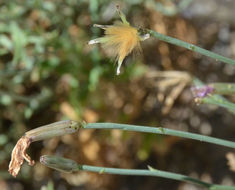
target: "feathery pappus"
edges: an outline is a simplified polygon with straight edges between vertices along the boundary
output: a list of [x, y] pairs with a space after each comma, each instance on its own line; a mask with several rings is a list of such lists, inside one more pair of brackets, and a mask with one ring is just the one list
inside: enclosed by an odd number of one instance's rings
[[104, 48], [108, 48], [113, 56], [116, 57], [118, 64], [116, 74], [119, 75], [120, 73], [120, 68], [125, 57], [129, 54], [135, 49], [139, 52], [141, 50], [140, 41], [144, 41], [144, 40], [149, 38], [150, 36], [148, 33], [144, 34], [143, 30], [132, 27], [126, 19], [126, 17], [120, 10], [119, 6], [117, 6], [117, 11], [120, 17], [122, 22], [119, 21], [114, 23], [113, 25], [101, 25], [95, 24], [92, 26], [97, 27], [98, 27], [105, 30], [105, 35], [102, 37], [94, 39], [89, 41], [88, 44], [93, 44], [100, 43], [102, 44]]

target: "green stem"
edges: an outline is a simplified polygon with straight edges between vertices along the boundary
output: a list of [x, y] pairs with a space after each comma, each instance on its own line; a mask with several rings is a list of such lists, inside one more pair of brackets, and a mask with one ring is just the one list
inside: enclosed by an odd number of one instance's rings
[[125, 124], [107, 123], [88, 123], [83, 126], [85, 130], [86, 129], [118, 129], [127, 131], [131, 131], [142, 132], [159, 134], [176, 136], [179, 137], [197, 140], [204, 142], [206, 142], [219, 145], [228, 147], [233, 148], [235, 148], [235, 142], [224, 140], [212, 137], [196, 134], [188, 132], [179, 131], [171, 129], [164, 128], [158, 127], [159, 128], [153, 127], [141, 126]]
[[[207, 183], [191, 177], [185, 175], [177, 174], [170, 172], [163, 171], [155, 169], [149, 167], [149, 170], [137, 169], [121, 169], [113, 168], [101, 167], [86, 165], [78, 165], [77, 171], [81, 170], [86, 171], [94, 172], [102, 174], [106, 173], [110, 174], [125, 175], [146, 176], [152, 176], [166, 178], [181, 181], [183, 181], [195, 184], [202, 186], [211, 190], [235, 190], [235, 187], [230, 186], [226, 186], [213, 184]], [[72, 170], [75, 171], [77, 170]]]
[[192, 44], [185, 42], [181, 40], [179, 40], [175, 38], [164, 35], [152, 30], [147, 30], [148, 32], [151, 36], [163, 41], [179, 46], [201, 54], [209, 57], [223, 62], [226, 63], [230, 64], [235, 65], [235, 60], [228, 58], [212, 52], [204, 49]]
[[205, 187], [211, 190], [235, 190], [235, 187], [212, 184], [184, 175], [158, 170], [148, 166], [148, 170], [146, 169], [123, 169], [113, 168], [101, 167], [86, 165], [77, 164], [74, 160], [69, 159], [61, 157], [54, 156], [48, 155], [44, 155], [40, 157], [40, 162], [44, 165], [50, 168], [57, 170], [61, 172], [67, 172], [69, 173], [78, 171], [82, 170], [85, 171], [96, 172], [101, 174], [106, 173], [110, 174], [125, 175], [146, 176], [152, 176], [159, 177], [176, 180], [181, 181], [183, 181], [195, 184]]
[[231, 111], [233, 113], [235, 113], [235, 104], [231, 102], [230, 102], [224, 98], [220, 96], [215, 94], [216, 95], [209, 96], [201, 99], [200, 102], [201, 103], [211, 104], [226, 108], [227, 109]]
[[213, 87], [215, 91], [214, 93], [219, 94], [235, 94], [235, 84], [233, 83], [211, 83], [208, 85]]

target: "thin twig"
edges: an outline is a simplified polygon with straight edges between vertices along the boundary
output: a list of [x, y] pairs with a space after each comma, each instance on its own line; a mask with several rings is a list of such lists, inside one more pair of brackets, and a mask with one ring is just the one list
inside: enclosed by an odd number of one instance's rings
[[[214, 184], [207, 183], [203, 181], [193, 178], [190, 177], [185, 175], [173, 173], [159, 170], [149, 167], [149, 170], [139, 169], [125, 169], [111, 168], [94, 166], [86, 165], [78, 165], [77, 171], [81, 170], [86, 171], [94, 172], [102, 174], [108, 173], [109, 174], [126, 175], [145, 176], [152, 176], [165, 178], [170, 179], [187, 182], [195, 184], [206, 188], [210, 190], [235, 190], [235, 187], [230, 186], [226, 186]], [[77, 170], [72, 170], [75, 171]]]
[[190, 177], [185, 175], [168, 172], [155, 169], [149, 166], [148, 165], [148, 169], [124, 169], [114, 168], [102, 167], [87, 165], [78, 164], [73, 160], [61, 157], [48, 155], [44, 155], [40, 157], [40, 162], [44, 165], [50, 168], [57, 170], [61, 172], [66, 172], [68, 173], [80, 171], [88, 171], [103, 174], [107, 173], [108, 174], [124, 175], [145, 176], [152, 176], [165, 178], [175, 180], [187, 182], [191, 183], [207, 188], [211, 190], [235, 190], [235, 187], [212, 184]]
[[142, 132], [159, 134], [166, 135], [170, 135], [185, 138], [191, 139], [198, 140], [202, 142], [206, 142], [219, 145], [228, 147], [233, 148], [235, 148], [235, 142], [230, 141], [212, 137], [196, 134], [188, 132], [186, 132], [170, 129], [158, 127], [139, 126], [135, 125], [124, 124], [108, 123], [88, 123], [83, 126], [85, 130], [86, 129], [118, 129], [127, 131], [131, 131]]
[[235, 65], [235, 60], [225, 57], [207, 50], [197, 46], [183, 41], [169, 36], [164, 35], [152, 30], [147, 30], [147, 31], [151, 36], [163, 41], [182, 47], [183, 47], [190, 50], [201, 54], [207, 56], [216, 60], [222, 61], [222, 62], [230, 64]]

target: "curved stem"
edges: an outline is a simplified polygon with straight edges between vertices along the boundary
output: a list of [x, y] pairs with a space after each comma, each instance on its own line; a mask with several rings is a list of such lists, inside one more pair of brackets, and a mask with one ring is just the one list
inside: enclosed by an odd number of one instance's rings
[[[78, 164], [77, 168], [77, 171], [82, 170], [85, 171], [96, 172], [102, 174], [106, 173], [110, 174], [125, 175], [146, 176], [152, 176], [166, 178], [175, 180], [188, 182], [191, 183], [202, 186], [211, 190], [235, 190], [235, 187], [212, 184], [184, 175], [159, 170], [149, 167], [149, 170], [139, 169], [123, 169], [113, 168], [101, 167], [86, 165], [82, 165]], [[75, 171], [76, 171], [76, 170], [72, 170]]]
[[146, 169], [124, 169], [114, 168], [102, 167], [86, 165], [82, 165], [77, 163], [73, 160], [61, 157], [46, 155], [44, 155], [40, 157], [40, 162], [44, 165], [50, 168], [57, 170], [61, 172], [69, 172], [69, 173], [78, 171], [82, 170], [85, 171], [96, 172], [102, 174], [106, 173], [109, 174], [125, 175], [146, 176], [152, 176], [165, 178], [170, 179], [192, 183], [207, 188], [211, 190], [235, 190], [235, 187], [212, 184], [203, 181], [184, 175], [158, 170], [148, 166], [148, 170]]
[[127, 131], [131, 131], [142, 132], [159, 134], [166, 135], [170, 135], [185, 138], [197, 140], [204, 142], [206, 142], [223, 146], [233, 148], [235, 148], [235, 142], [230, 141], [202, 135], [192, 133], [188, 132], [179, 131], [171, 129], [164, 128], [158, 127], [153, 127], [141, 126], [125, 124], [107, 123], [89, 123], [83, 125], [84, 129], [118, 129]]
[[151, 36], [163, 41], [182, 47], [183, 47], [190, 50], [201, 54], [209, 57], [223, 62], [226, 63], [230, 64], [235, 65], [235, 60], [228, 58], [212, 52], [204, 49], [197, 46], [183, 41], [175, 38], [164, 35], [152, 30], [147, 30], [148, 32]]
[[201, 99], [200, 102], [201, 103], [211, 104], [223, 107], [229, 110], [233, 113], [235, 113], [235, 104], [220, 96], [216, 94], [215, 95], [209, 96]]

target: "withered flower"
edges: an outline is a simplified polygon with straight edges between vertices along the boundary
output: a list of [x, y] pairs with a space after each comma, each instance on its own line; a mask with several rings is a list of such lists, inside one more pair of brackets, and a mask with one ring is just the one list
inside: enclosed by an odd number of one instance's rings
[[24, 159], [32, 166], [34, 165], [34, 162], [26, 152], [27, 149], [31, 143], [31, 142], [43, 140], [54, 137], [72, 133], [76, 132], [79, 128], [80, 126], [77, 122], [69, 120], [65, 121], [56, 122], [51, 124], [36, 128], [25, 133], [25, 135], [19, 139], [12, 152], [11, 156], [11, 160], [9, 166], [9, 172], [12, 176], [16, 177], [20, 170], [22, 163], [23, 165]]
[[191, 87], [191, 91], [194, 97], [197, 98], [203, 98], [209, 95], [214, 92], [214, 88], [210, 86], [206, 85], [204, 86], [199, 86]]
[[12, 176], [16, 177], [18, 173], [20, 171], [21, 165], [23, 164], [24, 158], [29, 164], [29, 165], [33, 166], [34, 165], [34, 161], [27, 155], [26, 150], [29, 146], [31, 142], [31, 139], [29, 137], [25, 136], [24, 136], [20, 138], [14, 148], [11, 155], [11, 160], [9, 166], [9, 172]]

